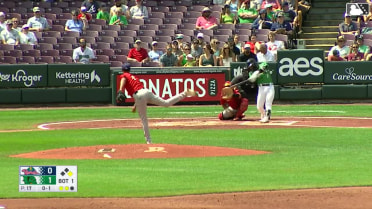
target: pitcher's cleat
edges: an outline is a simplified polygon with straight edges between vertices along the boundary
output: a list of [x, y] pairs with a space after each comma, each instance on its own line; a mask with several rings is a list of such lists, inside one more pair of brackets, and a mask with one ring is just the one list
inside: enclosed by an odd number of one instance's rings
[[266, 114], [269, 120], [271, 119], [271, 110], [267, 110], [267, 113]]
[[186, 92], [186, 96], [189, 97], [197, 97], [198, 95], [196, 91], [195, 90], [187, 89]]
[[151, 138], [150, 140], [146, 140], [146, 144], [152, 144]]

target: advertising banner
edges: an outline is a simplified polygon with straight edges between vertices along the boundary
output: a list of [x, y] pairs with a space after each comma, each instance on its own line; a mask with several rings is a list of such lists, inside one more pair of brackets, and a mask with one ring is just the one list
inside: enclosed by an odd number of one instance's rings
[[29, 65], [0, 65], [0, 88], [26, 88], [43, 87], [47, 87], [47, 65], [33, 65], [27, 64]]
[[48, 86], [59, 87], [64, 86], [62, 87], [71, 86], [110, 86], [110, 69], [109, 64], [96, 64], [56, 64], [48, 65]]
[[368, 62], [326, 62], [324, 66], [325, 66], [324, 77], [324, 83], [327, 84], [372, 84], [372, 75], [371, 64]]
[[277, 63], [278, 71], [278, 84], [295, 83], [323, 83], [324, 59], [324, 50], [308, 50], [282, 50], [278, 51], [278, 59]]
[[[230, 80], [231, 80], [235, 77], [241, 74], [242, 72], [242, 71], [246, 65], [246, 63], [244, 62], [232, 62], [230, 65], [230, 70], [231, 68], [230, 75]], [[270, 72], [272, 77], [273, 83], [275, 84], [279, 83], [277, 81], [278, 77], [277, 68], [277, 63], [275, 62], [268, 62], [268, 68], [267, 68]]]
[[[144, 87], [148, 89], [158, 96], [164, 99], [167, 99], [173, 96], [182, 92], [186, 89], [193, 89], [199, 93], [199, 97], [192, 97], [184, 99], [183, 101], [192, 101], [211, 102], [220, 100], [221, 90], [226, 79], [227, 70], [212, 70], [212, 72], [208, 72], [206, 69], [203, 73], [200, 69], [196, 70], [192, 70], [180, 71], [176, 73], [171, 74], [145, 70], [139, 71], [132, 70], [131, 72], [137, 76], [144, 85]], [[120, 82], [120, 74], [116, 74], [116, 93], [119, 88]], [[126, 102], [134, 102], [133, 98], [132, 98], [125, 91], [127, 98]]]

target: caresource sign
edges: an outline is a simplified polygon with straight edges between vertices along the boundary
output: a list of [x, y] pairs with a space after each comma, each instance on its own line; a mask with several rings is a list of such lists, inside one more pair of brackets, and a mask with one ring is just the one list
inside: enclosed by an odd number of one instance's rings
[[279, 76], [278, 79], [278, 83], [282, 84], [289, 83], [296, 83], [323, 82], [324, 62], [324, 54], [323, 50], [285, 50], [283, 51], [278, 51], [278, 72]]
[[325, 64], [326, 70], [324, 76], [325, 83], [330, 84], [366, 84], [372, 84], [372, 73], [369, 62], [328, 62]]

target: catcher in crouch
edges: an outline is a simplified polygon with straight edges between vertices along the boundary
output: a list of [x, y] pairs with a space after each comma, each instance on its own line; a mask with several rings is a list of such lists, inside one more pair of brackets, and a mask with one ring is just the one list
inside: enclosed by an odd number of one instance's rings
[[252, 85], [254, 85], [255, 84], [249, 81], [248, 82], [249, 74], [250, 72], [254, 72], [258, 69], [258, 65], [255, 59], [251, 58], [247, 60], [247, 66], [243, 69], [242, 74], [237, 76], [231, 81], [231, 85], [234, 85], [243, 82], [242, 84], [237, 86], [241, 95], [241, 100], [239, 108], [237, 110], [234, 120], [240, 120], [245, 116], [244, 113], [248, 108], [248, 101], [249, 103], [248, 96], [249, 94], [252, 90]]
[[[238, 111], [238, 109], [240, 106], [241, 100], [241, 96], [237, 88], [234, 88], [232, 89], [233, 93], [231, 97], [224, 97], [224, 95], [222, 93], [220, 103], [224, 109], [218, 116], [220, 120], [230, 120], [235, 118]], [[225, 89], [227, 87], [231, 87], [231, 83], [230, 81], [226, 81], [224, 85]], [[244, 114], [242, 114], [242, 117], [244, 117]]]

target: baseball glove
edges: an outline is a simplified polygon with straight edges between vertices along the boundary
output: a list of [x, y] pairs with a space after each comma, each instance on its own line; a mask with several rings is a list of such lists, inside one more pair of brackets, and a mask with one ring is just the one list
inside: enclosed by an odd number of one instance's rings
[[116, 100], [121, 103], [124, 103], [126, 99], [126, 97], [123, 91], [119, 90], [117, 93]]
[[222, 89], [222, 99], [226, 100], [230, 100], [233, 96], [234, 95], [233, 90], [231, 87], [226, 87]]

